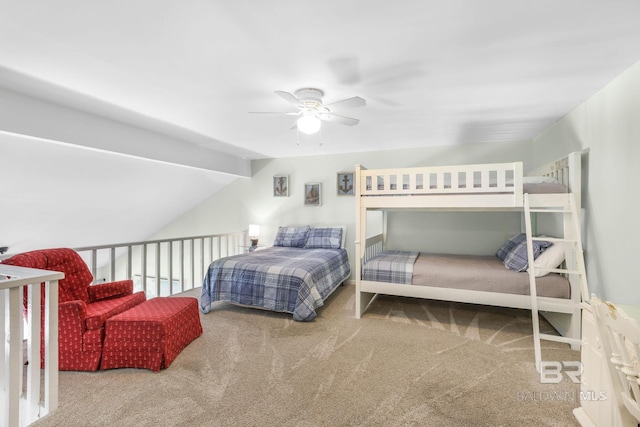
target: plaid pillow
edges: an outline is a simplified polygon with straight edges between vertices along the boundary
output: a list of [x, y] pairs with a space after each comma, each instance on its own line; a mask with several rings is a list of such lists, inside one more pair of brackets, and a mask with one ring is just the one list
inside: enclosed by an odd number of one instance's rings
[[[526, 241], [522, 241], [504, 258], [504, 265], [509, 269], [514, 271], [523, 272], [528, 269], [528, 262]], [[540, 241], [534, 240], [532, 243], [535, 260], [544, 250], [552, 245], [552, 243], [547, 241]]]
[[340, 228], [311, 228], [308, 233], [306, 242], [304, 248], [308, 248], [337, 249], [341, 247], [343, 230]]
[[509, 239], [497, 252], [496, 255], [500, 260], [504, 261], [508, 254], [512, 251], [521, 243], [526, 241], [526, 233], [521, 233]]
[[310, 227], [308, 226], [294, 227], [279, 227], [276, 237], [275, 236], [274, 246], [291, 247], [304, 247]]

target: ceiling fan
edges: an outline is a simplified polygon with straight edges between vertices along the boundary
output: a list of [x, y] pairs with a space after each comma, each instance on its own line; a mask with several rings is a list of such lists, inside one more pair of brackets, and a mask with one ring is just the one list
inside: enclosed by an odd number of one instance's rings
[[336, 122], [344, 125], [353, 126], [359, 123], [358, 119], [335, 114], [335, 112], [340, 110], [361, 107], [366, 105], [366, 100], [360, 97], [353, 97], [349, 98], [329, 104], [323, 104], [322, 98], [324, 94], [321, 90], [314, 88], [305, 88], [297, 90], [294, 94], [283, 91], [274, 91], [277, 95], [298, 109], [298, 111], [292, 112], [251, 112], [258, 114], [281, 114], [286, 115], [299, 116], [292, 129], [297, 129], [306, 134], [312, 134], [318, 132], [321, 126], [321, 121]]

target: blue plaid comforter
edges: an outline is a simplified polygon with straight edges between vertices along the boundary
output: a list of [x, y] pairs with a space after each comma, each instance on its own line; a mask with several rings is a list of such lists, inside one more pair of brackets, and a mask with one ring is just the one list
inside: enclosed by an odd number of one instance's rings
[[280, 312], [292, 313], [295, 321], [309, 321], [315, 318], [317, 308], [323, 305], [324, 299], [351, 274], [346, 249], [308, 249], [285, 247], [272, 247], [247, 254], [237, 255], [217, 260], [210, 265], [202, 286], [200, 304], [202, 312], [207, 313], [211, 310], [211, 304], [215, 301], [226, 301], [241, 305], [257, 307]]
[[418, 252], [398, 251], [383, 251], [372, 258], [363, 265], [362, 278], [364, 280], [403, 284], [412, 284], [413, 267], [419, 253]]

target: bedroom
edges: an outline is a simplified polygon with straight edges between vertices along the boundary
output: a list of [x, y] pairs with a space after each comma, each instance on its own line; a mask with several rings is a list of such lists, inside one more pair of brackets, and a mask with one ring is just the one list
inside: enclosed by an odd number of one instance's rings
[[[353, 213], [349, 198], [335, 195], [335, 173], [352, 170], [355, 163], [384, 167], [393, 165], [410, 166], [425, 164], [490, 162], [523, 159], [529, 167], [559, 157], [569, 152], [589, 148], [589, 153], [585, 160], [588, 171], [588, 182], [585, 188], [585, 243], [591, 291], [612, 300], [640, 303], [633, 271], [635, 241], [639, 233], [634, 227], [638, 203], [637, 198], [626, 196], [634, 193], [634, 184], [640, 177], [637, 165], [640, 161], [638, 149], [640, 104], [637, 88], [640, 81], [640, 66], [635, 59], [604, 82], [563, 114], [563, 118], [547, 127], [530, 139], [518, 142], [493, 142], [460, 146], [408, 148], [356, 154], [328, 154], [315, 157], [298, 156], [273, 159], [256, 159], [251, 162], [252, 179], [238, 178], [212, 196], [182, 194], [179, 189], [193, 185], [178, 171], [171, 182], [161, 172], [174, 173], [171, 165], [150, 177], [173, 194], [173, 198], [194, 206], [184, 213], [171, 206], [163, 224], [153, 224], [155, 228], [142, 230], [147, 238], [226, 231], [245, 227], [252, 222], [260, 223], [264, 231], [261, 241], [268, 242], [273, 239], [276, 227], [284, 223], [345, 223], [352, 223]], [[138, 240], [126, 225], [133, 217], [136, 224], [144, 224], [151, 205], [166, 194], [162, 189], [145, 193], [145, 185], [151, 188], [148, 182], [140, 185], [123, 172], [123, 177], [131, 179], [131, 183], [115, 182], [116, 191], [102, 177], [108, 174], [111, 163], [98, 163], [68, 176], [60, 176], [60, 185], [71, 185], [97, 166], [102, 176], [91, 183], [103, 193], [95, 200], [86, 195], [87, 202], [108, 205], [146, 206], [126, 215], [117, 215], [113, 230], [105, 230], [86, 220], [87, 233], [80, 222], [68, 227], [63, 221], [49, 222], [49, 214], [34, 217], [47, 226], [25, 240], [15, 234], [15, 228], [7, 229], [8, 224], [21, 224], [21, 213], [6, 209], [1, 215], [3, 237], [0, 246], [9, 246], [11, 251], [64, 242], [72, 246], [97, 243], [92, 239], [106, 240], [104, 233], [111, 233], [120, 241]], [[275, 200], [271, 194], [271, 178], [278, 174], [289, 174], [293, 193], [285, 200]], [[302, 187], [304, 183], [322, 181], [322, 206], [314, 207], [303, 206]], [[6, 78], [2, 95], [2, 108], [12, 113], [28, 115], [34, 110], [27, 105], [16, 113], [16, 94], [12, 91], [11, 79]], [[3, 131], [11, 132], [16, 123], [3, 115]], [[28, 163], [7, 166], [12, 177], [20, 177], [20, 171], [11, 168], [27, 167]], [[293, 90], [297, 87], [268, 87], [263, 95], [267, 100], [275, 89]], [[287, 139], [286, 144], [290, 153], [295, 151], [295, 140]], [[20, 194], [4, 193], [10, 200], [20, 200]], [[136, 197], [121, 193], [123, 188], [132, 188]], [[25, 205], [39, 210], [38, 203], [26, 200]], [[207, 185], [209, 179], [197, 178], [197, 186]], [[90, 238], [72, 236], [74, 228]], [[43, 193], [33, 193], [31, 198], [45, 197]], [[131, 169], [138, 167], [138, 161], [131, 160]], [[105, 220], [98, 209], [96, 217]], [[494, 245], [502, 236], [494, 236]], [[619, 43], [633, 46], [622, 39]], [[144, 217], [137, 211], [146, 211]], [[232, 216], [225, 213], [240, 212]]]

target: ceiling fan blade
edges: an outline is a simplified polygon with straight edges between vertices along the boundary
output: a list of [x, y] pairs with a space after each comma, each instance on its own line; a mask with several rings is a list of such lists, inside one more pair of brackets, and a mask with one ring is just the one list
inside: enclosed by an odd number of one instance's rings
[[350, 109], [365, 106], [367, 101], [359, 96], [354, 97], [335, 102], [330, 104], [325, 105], [323, 106], [327, 108], [331, 111], [335, 111], [343, 109]]
[[331, 122], [336, 122], [345, 125], [349, 126], [353, 126], [359, 123], [359, 120], [354, 118], [348, 117], [332, 114], [319, 114], [318, 116], [321, 120]]
[[288, 92], [282, 91], [275, 91], [275, 95], [276, 94], [289, 103], [297, 107], [301, 107], [302, 105], [300, 100], [294, 95]]

